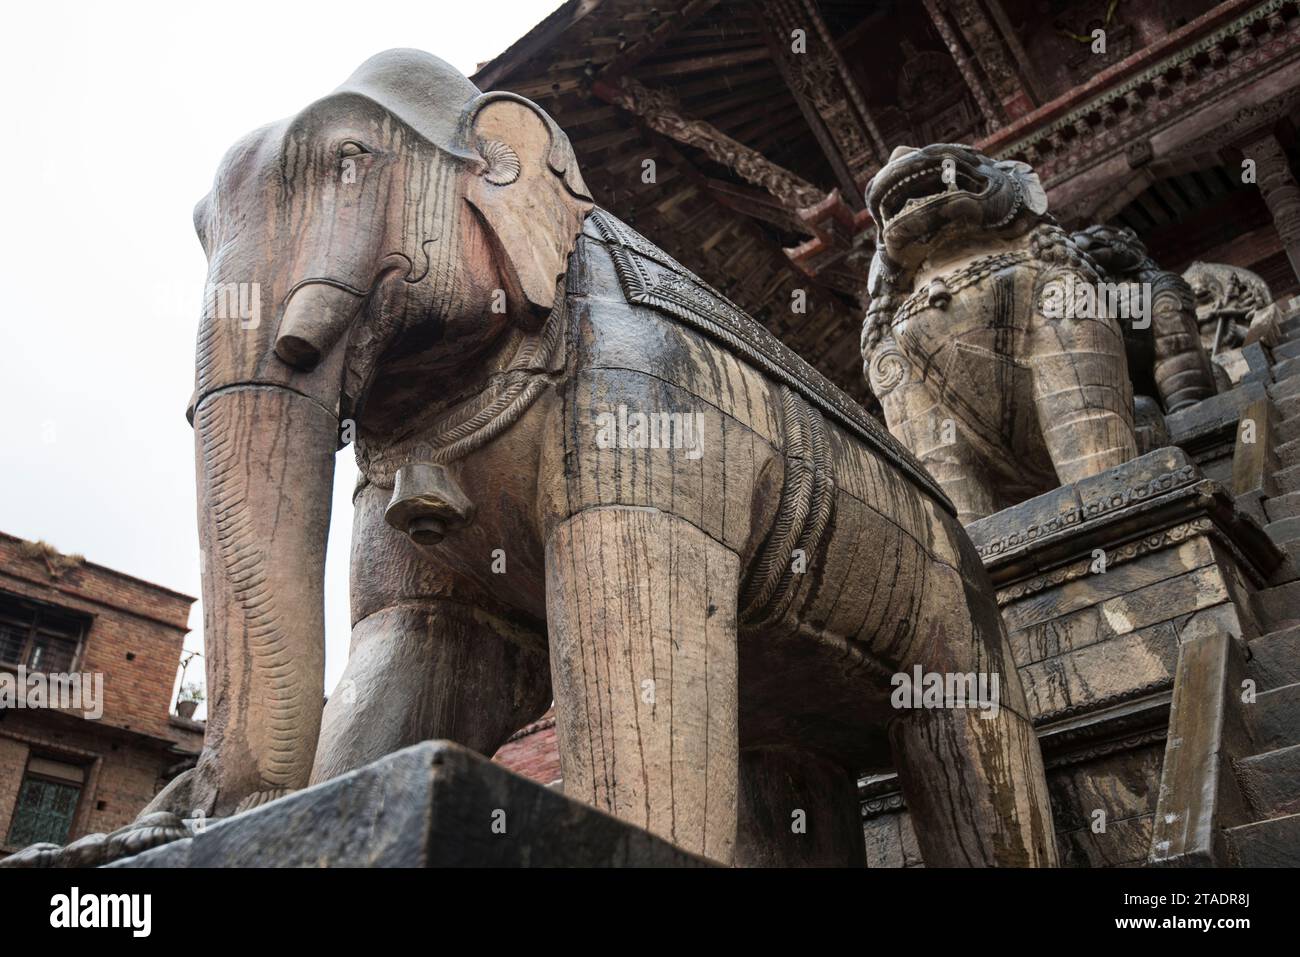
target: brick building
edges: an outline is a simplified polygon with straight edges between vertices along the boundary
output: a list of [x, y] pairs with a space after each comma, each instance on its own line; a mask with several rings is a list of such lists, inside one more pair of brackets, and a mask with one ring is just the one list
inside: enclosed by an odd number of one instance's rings
[[39, 840], [65, 843], [91, 832], [108, 832], [130, 822], [166, 782], [194, 761], [202, 744], [203, 724], [171, 714], [172, 693], [193, 598], [23, 539], [0, 533], [0, 857]]

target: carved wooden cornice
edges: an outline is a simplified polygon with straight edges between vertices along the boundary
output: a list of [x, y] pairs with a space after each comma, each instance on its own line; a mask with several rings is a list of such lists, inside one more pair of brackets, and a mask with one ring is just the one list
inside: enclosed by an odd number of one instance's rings
[[1002, 112], [1009, 117], [1016, 118], [1029, 111], [1031, 103], [1023, 85], [1020, 73], [1000, 38], [998, 29], [974, 0], [946, 0], [946, 5], [951, 11], [953, 18], [974, 54], [975, 60], [982, 70], [999, 101]]
[[1237, 89], [1300, 56], [1300, 4], [1295, 0], [1270, 0], [1252, 5], [1242, 2], [1227, 5], [1239, 12], [1227, 20], [1218, 8], [1101, 74], [1087, 84], [982, 141], [977, 148], [999, 158], [1021, 157], [1034, 166], [1045, 183], [1052, 186], [1115, 154], [1127, 152], [1149, 140], [1152, 134], [1188, 116], [1192, 110], [1231, 96]]
[[1258, 187], [1268, 207], [1285, 251], [1297, 276], [1300, 277], [1300, 188], [1292, 175], [1286, 151], [1270, 131], [1242, 145], [1242, 154], [1255, 162]]

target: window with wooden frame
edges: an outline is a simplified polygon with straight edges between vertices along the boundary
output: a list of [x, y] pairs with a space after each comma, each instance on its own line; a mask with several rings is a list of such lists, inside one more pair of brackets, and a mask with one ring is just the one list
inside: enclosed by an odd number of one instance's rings
[[50, 674], [71, 672], [78, 659], [89, 622], [89, 617], [5, 593], [0, 592], [0, 666], [17, 667], [22, 665], [30, 671]]
[[34, 755], [30, 758], [21, 783], [6, 842], [11, 847], [23, 847], [36, 843], [66, 844], [70, 837], [86, 776], [85, 767]]

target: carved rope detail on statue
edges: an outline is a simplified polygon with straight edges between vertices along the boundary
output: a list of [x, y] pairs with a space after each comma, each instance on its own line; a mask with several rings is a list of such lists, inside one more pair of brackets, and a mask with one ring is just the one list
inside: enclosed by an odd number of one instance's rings
[[774, 526], [764, 544], [742, 593], [740, 620], [744, 625], [761, 627], [780, 620], [797, 591], [793, 561], [796, 550], [801, 551], [805, 560], [818, 548], [834, 507], [835, 489], [830, 447], [822, 415], [793, 390], [785, 387], [782, 391], [785, 475]]
[[[596, 209], [589, 215], [612, 258], [623, 293], [634, 304], [645, 305], [683, 321], [718, 342], [815, 405], [899, 468], [914, 484], [955, 515], [955, 509], [940, 488], [913, 456], [858, 405], [759, 323], [604, 210]], [[653, 270], [647, 261], [661, 268]]]
[[935, 282], [941, 283], [950, 295], [978, 284], [996, 272], [1015, 266], [1034, 261], [1037, 257], [1027, 250], [981, 257], [910, 294], [888, 322], [891, 327], [909, 319], [912, 315], [933, 305], [931, 289]]
[[[362, 477], [358, 490], [368, 484], [391, 490], [395, 468], [412, 461], [446, 464], [460, 459], [482, 447], [515, 424], [551, 383], [566, 316], [564, 297], [560, 297], [541, 330], [526, 337], [505, 370], [494, 378], [484, 391], [436, 419], [432, 426], [433, 437], [405, 440], [383, 450], [368, 451], [361, 465]], [[424, 430], [417, 426], [416, 434]]]

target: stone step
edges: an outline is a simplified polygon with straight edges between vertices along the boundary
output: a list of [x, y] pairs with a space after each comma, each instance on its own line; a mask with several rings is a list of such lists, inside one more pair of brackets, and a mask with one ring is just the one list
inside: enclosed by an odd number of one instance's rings
[[1261, 818], [1271, 818], [1300, 812], [1300, 744], [1255, 755], [1238, 762], [1236, 768], [1238, 782], [1252, 807]]
[[[1273, 451], [1277, 458], [1279, 467], [1287, 467], [1300, 464], [1300, 439], [1292, 439], [1275, 445]], [[1293, 381], [1300, 383], [1300, 378]]]
[[1300, 682], [1257, 693], [1254, 703], [1242, 703], [1242, 711], [1257, 753], [1300, 744]]
[[1282, 622], [1300, 619], [1300, 582], [1290, 582], [1257, 591], [1252, 597], [1252, 607], [1264, 633], [1280, 628]]
[[1300, 866], [1300, 814], [1293, 814], [1228, 829], [1224, 832], [1231, 864], [1240, 867], [1291, 867]]
[[1300, 339], [1292, 338], [1288, 338], [1287, 340], [1272, 348], [1272, 353], [1275, 359], [1287, 359], [1300, 358]]
[[1282, 544], [1300, 539], [1300, 517], [1289, 517], [1271, 521], [1264, 527], [1265, 532], [1277, 543]]
[[1276, 521], [1300, 515], [1300, 490], [1276, 495], [1263, 501], [1263, 507], [1270, 522]]
[[1271, 368], [1272, 375], [1275, 381], [1283, 381], [1294, 376], [1300, 372], [1300, 359], [1283, 359], [1275, 362]]
[[1258, 688], [1265, 691], [1300, 682], [1300, 625], [1263, 635], [1248, 643], [1252, 656], [1247, 668], [1247, 674], [1256, 681]]
[[1288, 421], [1300, 414], [1300, 396], [1293, 395], [1275, 401], [1275, 405], [1280, 421]]
[[1277, 401], [1300, 394], [1300, 377], [1292, 376], [1266, 385], [1266, 390], [1270, 397]]
[[1275, 446], [1300, 439], [1300, 419], [1284, 422], [1276, 418], [1273, 424], [1274, 437], [1273, 439]]
[[1289, 466], [1279, 469], [1275, 474], [1275, 480], [1279, 495], [1294, 491], [1300, 491], [1300, 466]]

